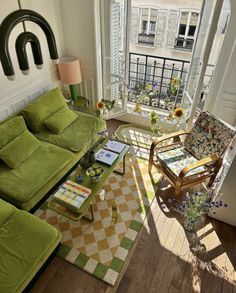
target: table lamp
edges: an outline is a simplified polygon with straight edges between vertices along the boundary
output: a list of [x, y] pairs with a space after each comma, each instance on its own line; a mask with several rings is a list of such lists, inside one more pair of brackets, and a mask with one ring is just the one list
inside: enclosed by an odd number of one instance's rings
[[71, 98], [72, 100], [76, 100], [78, 96], [77, 93], [77, 84], [81, 82], [82, 80], [81, 70], [80, 66], [80, 62], [78, 58], [76, 57], [62, 57], [59, 62], [58, 65], [59, 73], [61, 81], [65, 84], [68, 84], [70, 89]]

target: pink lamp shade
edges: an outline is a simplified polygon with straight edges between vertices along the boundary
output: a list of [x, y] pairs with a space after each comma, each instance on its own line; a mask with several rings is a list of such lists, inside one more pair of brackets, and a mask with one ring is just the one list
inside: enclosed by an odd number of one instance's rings
[[76, 57], [62, 57], [61, 59], [60, 57], [60, 61], [58, 64], [59, 73], [61, 81], [65, 84], [74, 85], [80, 83], [82, 80], [81, 70], [80, 66], [80, 62], [78, 58]]

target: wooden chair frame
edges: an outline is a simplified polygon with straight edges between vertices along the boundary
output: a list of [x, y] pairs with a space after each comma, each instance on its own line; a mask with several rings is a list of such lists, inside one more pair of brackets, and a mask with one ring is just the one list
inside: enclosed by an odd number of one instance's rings
[[[158, 159], [156, 163], [154, 159], [155, 152], [168, 150], [172, 147], [184, 145], [180, 138], [181, 136], [188, 135], [188, 132], [184, 131], [178, 131], [173, 133], [154, 139], [150, 148], [149, 163], [148, 171], [151, 173], [152, 167], [155, 166], [158, 170], [170, 183], [174, 187], [175, 191], [175, 195], [178, 200], [180, 200], [181, 191], [185, 188], [191, 187], [201, 183], [208, 179], [209, 179], [208, 187], [210, 187], [213, 183], [216, 177], [218, 172], [222, 165], [222, 159], [214, 154], [199, 160], [197, 162], [191, 163], [183, 169], [177, 177], [165, 166], [158, 161]], [[197, 174], [188, 176], [186, 175], [191, 171], [201, 166], [204, 166], [206, 170]], [[170, 139], [174, 139], [173, 143], [166, 145], [162, 145], [162, 143]]]

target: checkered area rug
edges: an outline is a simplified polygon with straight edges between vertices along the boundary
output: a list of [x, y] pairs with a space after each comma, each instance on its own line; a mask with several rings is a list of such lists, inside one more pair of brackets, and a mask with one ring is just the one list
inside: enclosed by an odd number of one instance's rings
[[[126, 172], [124, 176], [112, 173], [103, 187], [105, 191], [105, 199], [101, 200], [98, 195], [94, 202], [94, 221], [90, 222], [85, 219], [78, 221], [74, 221], [48, 208], [44, 204], [40, 209], [36, 211], [36, 215], [54, 226], [60, 230], [62, 235], [62, 244], [59, 250], [58, 255], [82, 269], [112, 285], [114, 285], [145, 218], [152, 202], [154, 197], [157, 184], [153, 183], [148, 172], [148, 162], [135, 156], [128, 155], [126, 159]], [[159, 179], [157, 174], [156, 183]], [[115, 216], [114, 213], [114, 205], [115, 207]]]

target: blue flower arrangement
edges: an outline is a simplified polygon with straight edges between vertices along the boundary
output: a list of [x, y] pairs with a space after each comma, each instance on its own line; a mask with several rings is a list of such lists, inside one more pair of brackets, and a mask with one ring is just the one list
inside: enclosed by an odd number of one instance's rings
[[207, 215], [211, 210], [215, 214], [214, 208], [227, 207], [227, 203], [223, 203], [222, 200], [218, 200], [214, 201], [213, 197], [214, 199], [213, 192], [196, 191], [190, 194], [188, 192], [179, 205], [178, 201], [175, 199], [171, 199], [168, 201], [174, 205], [171, 208], [172, 210], [177, 212], [181, 214], [184, 218], [184, 227], [187, 232], [191, 233], [195, 231], [196, 223], [197, 223], [201, 220], [202, 216], [203, 216]]

